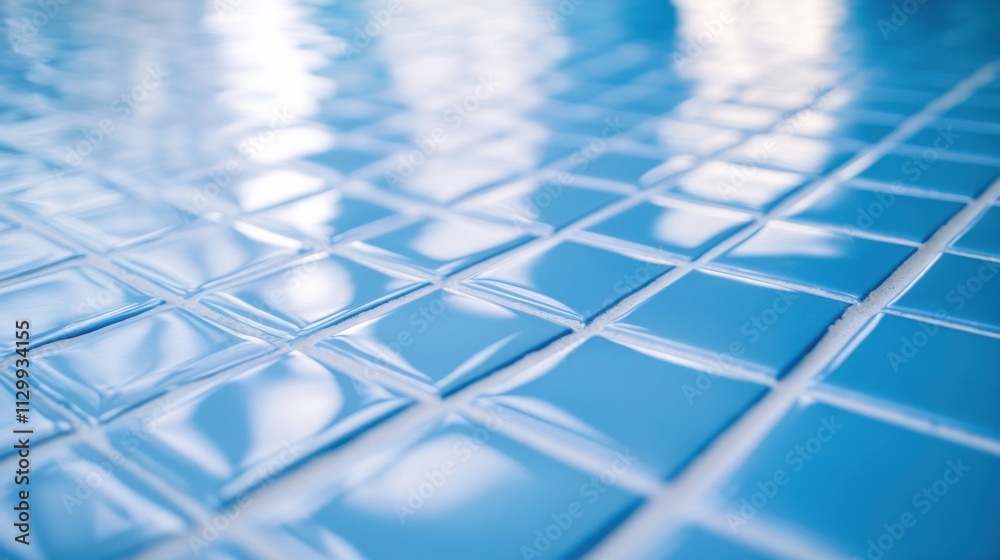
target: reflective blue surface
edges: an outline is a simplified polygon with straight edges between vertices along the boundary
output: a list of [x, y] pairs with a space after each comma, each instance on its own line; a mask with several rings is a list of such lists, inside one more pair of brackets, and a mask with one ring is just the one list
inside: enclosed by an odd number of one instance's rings
[[[2, 557], [25, 558], [690, 558], [834, 559], [997, 558], [1000, 481], [1000, 181], [1000, 4], [986, 0], [927, 1], [559, 0], [444, 2], [440, 0], [186, 0], [124, 4], [83, 0], [13, 0], [0, 10], [0, 336]], [[30, 487], [30, 548], [15, 541], [18, 492]], [[19, 429], [30, 429], [30, 485], [14, 479], [20, 463]]]

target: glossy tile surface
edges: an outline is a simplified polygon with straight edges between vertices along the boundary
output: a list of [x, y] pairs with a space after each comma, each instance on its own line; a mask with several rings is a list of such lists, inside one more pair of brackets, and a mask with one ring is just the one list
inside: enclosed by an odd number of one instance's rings
[[[631, 336], [701, 355], [711, 361], [712, 365], [722, 371], [738, 366], [752, 368], [771, 376], [779, 376], [814, 344], [847, 307], [841, 302], [726, 275], [697, 272], [681, 278], [622, 318], [611, 328]], [[678, 316], [686, 318], [683, 322], [670, 320]]]
[[[887, 314], [878, 318], [860, 335], [856, 346], [833, 364], [824, 381], [824, 386], [856, 392], [869, 397], [916, 410], [921, 416], [932, 417], [939, 422], [952, 424], [996, 438], [1000, 435], [1000, 412], [994, 404], [1000, 392], [1000, 377], [980, 364], [1000, 358], [1000, 338], [981, 335], [918, 320]], [[941, 371], [948, 371], [948, 376], [941, 376]]]
[[[1000, 460], [996, 456], [824, 405], [796, 406], [721, 492], [727, 513], [723, 516], [735, 533], [748, 529], [759, 519], [804, 531], [841, 555], [864, 557], [872, 547], [875, 555], [888, 549], [900, 557], [956, 555], [973, 558], [990, 558], [1000, 553], [1000, 545], [983, 531], [999, 514], [997, 503], [979, 498], [1000, 492]], [[880, 500], [870, 500], [873, 494], [880, 495]]]
[[[988, 0], [877, 2], [617, 1], [197, 0], [145, 3], [13, 0], [0, 10], [0, 342], [4, 536], [0, 557], [173, 559], [396, 558], [866, 558], [994, 558], [998, 459], [997, 374], [1000, 171], [1000, 6]], [[31, 436], [31, 549], [12, 540], [18, 455], [15, 434]], [[959, 458], [971, 467], [956, 484], [938, 482]], [[817, 432], [829, 415], [845, 426], [829, 441]], [[926, 486], [937, 500], [926, 513], [913, 500]]]
[[322, 346], [364, 363], [370, 368], [395, 372], [432, 390], [448, 393], [504, 365], [566, 333], [567, 329], [533, 316], [478, 299], [453, 293], [438, 291], [412, 301], [379, 317], [350, 328], [321, 342]]
[[718, 265], [757, 276], [808, 286], [815, 286], [840, 294], [856, 297], [861, 297], [874, 289], [915, 250], [910, 247], [861, 238], [823, 230], [776, 222], [767, 225], [747, 240], [714, 260]]
[[[582, 322], [587, 321], [671, 269], [671, 265], [651, 260], [640, 259], [579, 243], [567, 241], [550, 248], [525, 252], [473, 276], [463, 284], [477, 289], [531, 305], [542, 310]], [[582, 285], [577, 281], [582, 274], [589, 274], [589, 281]]]
[[[224, 382], [182, 402], [166, 404], [157, 414], [156, 431], [148, 435], [143, 431], [142, 416], [109, 433], [110, 439], [123, 454], [133, 454], [143, 466], [169, 481], [174, 486], [215, 506], [233, 499], [259, 484], [264, 484], [320, 450], [340, 442], [373, 423], [405, 406], [409, 399], [395, 395], [378, 386], [345, 376], [299, 353], [291, 353], [228, 378]], [[292, 411], [285, 411], [283, 402], [295, 399], [296, 405]], [[189, 438], [193, 430], [202, 434], [196, 441]], [[281, 424], [266, 420], [281, 415]], [[213, 426], [215, 430], [205, 431], [206, 426]]]
[[[457, 416], [447, 416], [428, 426], [418, 428], [419, 439], [375, 454], [372, 459], [347, 471], [313, 494], [294, 497], [290, 507], [276, 517], [289, 533], [300, 538], [313, 557], [327, 557], [351, 550], [366, 556], [385, 557], [400, 549], [433, 550], [446, 557], [506, 558], [514, 553], [571, 555], [585, 545], [591, 535], [605, 531], [619, 517], [637, 504], [638, 498], [525, 447], [494, 431], [495, 424], [477, 424]], [[608, 465], [610, 479], [616, 476], [612, 468], [627, 469], [626, 460]], [[502, 526], [493, 525], [495, 519], [506, 519]], [[385, 538], [386, 531], [394, 535], [393, 541]], [[297, 554], [307, 555], [306, 550], [296, 549]], [[419, 474], [425, 468], [430, 478]]]
[[482, 406], [497, 406], [514, 411], [522, 421], [563, 438], [571, 435], [610, 451], [634, 453], [640, 463], [656, 477], [671, 478], [701, 449], [765, 392], [762, 387], [721, 377], [660, 360], [655, 356], [599, 338], [589, 340], [559, 361], [534, 368], [498, 388], [497, 393], [482, 397]]

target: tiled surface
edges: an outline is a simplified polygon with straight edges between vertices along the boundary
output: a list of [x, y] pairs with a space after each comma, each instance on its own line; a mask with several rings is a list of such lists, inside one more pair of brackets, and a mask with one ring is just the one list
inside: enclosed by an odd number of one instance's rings
[[[999, 9], [989, 2], [847, 4], [815, 1], [777, 5], [745, 2], [282, 3], [242, 0], [124, 8], [91, 2], [13, 3], [0, 8], [11, 41], [0, 42], [0, 323], [30, 320], [32, 547], [13, 542], [16, 447], [3, 445], [3, 556], [34, 558], [356, 558], [555, 558], [996, 558], [1000, 461], [997, 362], [1000, 357], [1000, 186]], [[0, 336], [6, 434], [22, 426], [13, 415], [19, 361], [11, 333]]]

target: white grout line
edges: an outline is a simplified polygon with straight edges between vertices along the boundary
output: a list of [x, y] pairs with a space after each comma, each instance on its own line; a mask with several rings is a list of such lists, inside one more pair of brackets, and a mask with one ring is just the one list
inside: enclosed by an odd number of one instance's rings
[[[987, 206], [1000, 196], [1000, 179], [951, 219], [877, 288], [862, 301], [849, 308], [820, 341], [773, 390], [712, 443], [707, 450], [694, 460], [676, 481], [675, 490], [668, 499], [653, 498], [590, 552], [592, 558], [628, 558], [640, 544], [649, 542], [665, 527], [675, 520], [731, 475], [771, 432], [778, 423], [809, 388], [813, 381], [867, 323], [922, 274], [955, 237]], [[920, 128], [941, 112], [965, 99], [996, 75], [998, 65], [991, 62], [907, 121], [885, 141], [890, 142]], [[859, 171], [891, 148], [886, 144], [878, 144], [834, 174], [841, 179]]]

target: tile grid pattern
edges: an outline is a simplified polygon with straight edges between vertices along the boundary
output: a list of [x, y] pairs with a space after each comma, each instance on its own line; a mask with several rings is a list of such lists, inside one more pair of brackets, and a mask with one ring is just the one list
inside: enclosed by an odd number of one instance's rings
[[[605, 325], [647, 299], [689, 271], [700, 268], [727, 249], [745, 239], [770, 219], [795, 203], [800, 197], [819, 189], [832, 187], [871, 161], [878, 150], [887, 151], [897, 142], [972, 93], [974, 86], [993, 77], [995, 70], [992, 66], [977, 74], [973, 80], [960, 86], [940, 102], [932, 106], [908, 126], [904, 124], [895, 136], [882, 142], [852, 163], [802, 189], [799, 194], [757, 219], [756, 223], [720, 243], [702, 257], [691, 263], [682, 263], [675, 270], [633, 294], [613, 309], [605, 312], [587, 325], [570, 324], [576, 331], [538, 353], [464, 389], [452, 397], [440, 400], [383, 377], [377, 380], [424, 401], [424, 406], [414, 408], [383, 426], [371, 430], [390, 429], [393, 425], [398, 430], [414, 419], [433, 416], [439, 408], [455, 406], [472, 415], [481, 414], [479, 410], [466, 406], [472, 397], [502, 380], [511, 377], [531, 362], [598, 333]], [[312, 346], [316, 341], [360, 323], [373, 316], [382, 314], [435, 289], [445, 288], [482, 297], [479, 292], [459, 285], [460, 280], [528, 248], [530, 244], [492, 258], [478, 265], [447, 278], [435, 286], [426, 288], [318, 332], [299, 342], [286, 344], [254, 329], [228, 320], [224, 317], [193, 303], [192, 299], [204, 296], [205, 292], [191, 298], [180, 298], [153, 284], [131, 275], [123, 275], [121, 269], [107, 258], [90, 255], [81, 260], [48, 268], [47, 272], [83, 262], [120, 278], [127, 278], [128, 283], [165, 300], [170, 305], [182, 307], [219, 322], [237, 327], [242, 331], [277, 344], [282, 352], [294, 349], [313, 351]], [[959, 225], [970, 222], [978, 211], [996, 199], [998, 191], [995, 185], [968, 207], [926, 245], [923, 253], [911, 258], [910, 262], [918, 261], [926, 263], [936, 255], [929, 252], [942, 251], [948, 240], [944, 236], [952, 237], [961, 229]], [[569, 237], [573, 232], [588, 224], [628, 208], [636, 203], [662, 191], [663, 189], [653, 188], [635, 192], [624, 201], [588, 217], [567, 229], [542, 238], [536, 243], [543, 244]], [[795, 391], [801, 391], [810, 377], [808, 373], [800, 373], [810, 369], [809, 363], [821, 364], [815, 360], [811, 362], [802, 362], [790, 376], [776, 386], [773, 400], [783, 399], [786, 405], [796, 396]], [[642, 527], [644, 516], [657, 515], [658, 500], [674, 492], [673, 487], [684, 483], [667, 485], [668, 491], [650, 489], [652, 482], [638, 477], [631, 484], [657, 497], [646, 512], [642, 512], [626, 525], [626, 530], [632, 530], [632, 524]], [[600, 471], [599, 465], [594, 459], [580, 456], [571, 449], [564, 449], [560, 453], [562, 459], [572, 461], [580, 468]], [[12, 212], [0, 209], [0, 215], [28, 230], [36, 229], [61, 240], [72, 248], [73, 242], [49, 231], [32, 225]], [[772, 421], [780, 415], [780, 405], [770, 405], [771, 412], [757, 414], [764, 417], [750, 428], [744, 428], [742, 422], [736, 429], [751, 430], [758, 434], [766, 433], [768, 417]], [[855, 307], [867, 317], [880, 310], [889, 299], [873, 295]], [[186, 510], [195, 517], [204, 518], [211, 516], [212, 512], [201, 510], [173, 491], [175, 501], [184, 505]], [[90, 436], [102, 432], [78, 422], [75, 429], [88, 441], [97, 443], [101, 439]], [[687, 471], [704, 479], [711, 472], [701, 461]], [[991, 440], [983, 441], [967, 440], [962, 443], [977, 443], [995, 453], [1000, 444]], [[600, 551], [614, 556], [616, 541], [613, 536]], [[543, 453], [557, 442], [544, 441], [533, 446]], [[535, 437], [528, 432], [510, 433], [513, 437], [531, 440]], [[335, 461], [340, 450], [336, 450], [317, 461]], [[366, 373], [345, 362], [336, 364], [355, 373]], [[842, 342], [850, 337], [831, 333], [830, 337]], [[300, 473], [291, 473], [288, 477], [303, 477], [310, 471], [304, 470]], [[763, 382], [760, 378], [748, 373], [744, 376], [752, 381]], [[714, 455], [704, 455], [703, 463], [710, 464]], [[518, 310], [535, 311], [527, 305], [517, 305]], [[320, 249], [337, 253], [338, 248], [326, 246]], [[552, 319], [547, 313], [534, 311], [543, 318]], [[753, 443], [747, 443], [743, 445], [748, 452]], [[877, 301], [878, 308], [872, 308], [870, 301]], [[725, 446], [727, 439], [723, 438], [718, 445]], [[723, 453], [714, 449], [709, 452], [716, 455]], [[855, 320], [855, 330], [863, 321]], [[830, 354], [817, 349], [814, 354]], [[207, 291], [221, 290], [222, 285]], [[249, 538], [249, 532], [243, 532], [244, 538]], [[133, 469], [142, 477], [141, 469]], [[716, 476], [722, 476], [725, 472], [720, 470]], [[695, 485], [705, 485], [710, 482], [706, 481]], [[950, 434], [938, 434], [950, 438]], [[792, 388], [782, 389], [785, 384]], [[740, 457], [737, 452], [731, 457]], [[909, 264], [903, 267], [913, 269]], [[139, 191], [148, 195], [148, 191]]]

